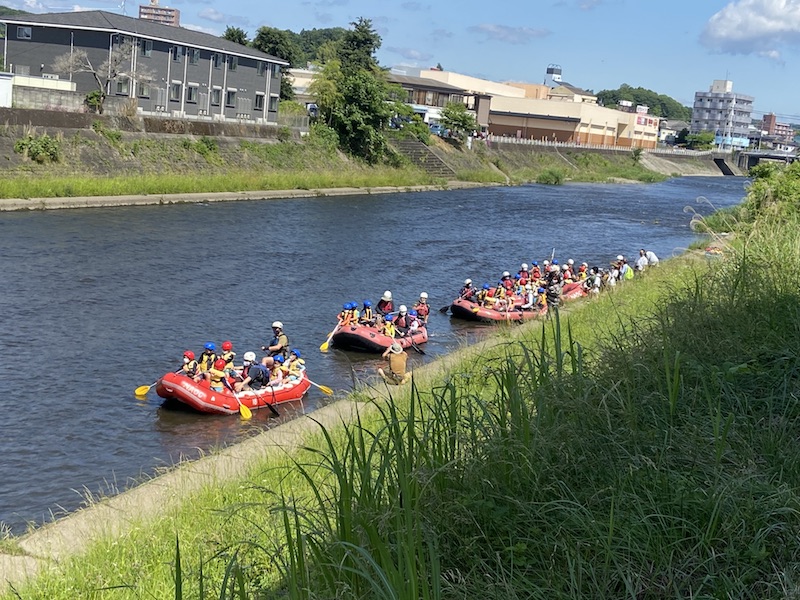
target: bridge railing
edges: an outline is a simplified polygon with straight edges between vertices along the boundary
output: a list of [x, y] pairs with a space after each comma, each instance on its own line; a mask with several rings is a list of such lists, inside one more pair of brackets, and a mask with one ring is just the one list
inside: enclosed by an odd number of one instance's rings
[[[594, 144], [571, 142], [563, 142], [520, 138], [504, 136], [488, 135], [483, 139], [489, 143], [503, 143], [556, 148], [577, 148], [602, 150], [618, 152], [629, 152], [633, 150], [633, 147], [625, 147], [613, 145]], [[698, 151], [680, 148], [656, 148], [652, 149], [642, 148], [642, 152], [659, 155], [676, 155], [698, 157], [710, 156], [714, 153], [712, 150], [704, 151]]]

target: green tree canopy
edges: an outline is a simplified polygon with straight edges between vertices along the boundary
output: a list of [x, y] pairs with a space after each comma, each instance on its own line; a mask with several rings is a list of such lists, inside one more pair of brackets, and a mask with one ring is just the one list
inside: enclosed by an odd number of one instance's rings
[[452, 135], [461, 139], [470, 132], [477, 129], [477, 123], [474, 115], [469, 112], [464, 104], [460, 102], [448, 102], [442, 110], [441, 113], [440, 123], [445, 127], [450, 130]]
[[339, 55], [343, 72], [348, 73], [354, 73], [360, 70], [375, 71], [379, 69], [375, 54], [382, 44], [381, 36], [373, 29], [371, 20], [362, 17], [350, 24], [354, 27], [347, 31], [339, 43]]
[[696, 134], [690, 134], [686, 136], [687, 146], [692, 149], [697, 150], [707, 150], [712, 149], [715, 138], [714, 132], [704, 131]]
[[296, 44], [299, 49], [299, 54], [297, 58], [297, 63], [292, 65], [298, 67], [303, 68], [309, 63], [322, 60], [319, 49], [328, 44], [338, 44], [347, 32], [346, 28], [338, 27], [332, 28], [303, 30], [298, 34], [294, 34]]
[[246, 46], [250, 44], [247, 33], [242, 29], [238, 27], [228, 26], [221, 37], [226, 40]]
[[599, 102], [610, 108], [616, 108], [621, 100], [626, 100], [635, 104], [647, 105], [650, 109], [651, 114], [667, 118], [687, 121], [691, 119], [691, 108], [682, 105], [671, 97], [657, 93], [651, 90], [639, 87], [634, 88], [627, 84], [622, 84], [617, 90], [602, 90], [596, 94]]
[[[256, 35], [251, 44], [256, 49], [289, 62], [290, 66], [295, 64], [300, 52], [295, 42], [292, 31], [263, 26], [257, 30]], [[294, 100], [294, 94], [291, 78], [286, 67], [281, 67], [281, 84], [280, 99], [285, 100]]]

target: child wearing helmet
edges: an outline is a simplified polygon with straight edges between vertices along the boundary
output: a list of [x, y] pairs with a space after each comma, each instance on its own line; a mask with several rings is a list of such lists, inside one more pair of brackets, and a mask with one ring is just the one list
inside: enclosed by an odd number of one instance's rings
[[430, 308], [427, 302], [428, 298], [427, 292], [421, 292], [420, 296], [418, 301], [413, 305], [412, 310], [416, 311], [419, 323], [423, 324], [427, 324]]
[[393, 322], [395, 317], [392, 315], [386, 315], [384, 322], [382, 326], [382, 333], [387, 336], [391, 338], [395, 338], [397, 334], [396, 328]]
[[255, 352], [249, 351], [244, 353], [243, 357], [242, 380], [235, 383], [234, 388], [237, 392], [250, 389], [257, 390], [267, 385], [269, 378], [269, 369], [257, 362]]
[[225, 387], [223, 382], [227, 379], [227, 374], [225, 371], [226, 364], [224, 359], [218, 357], [213, 364], [205, 373], [206, 378], [209, 382], [209, 386], [211, 390], [219, 392], [223, 391], [224, 387]]
[[225, 361], [225, 366], [224, 370], [230, 374], [233, 374], [235, 371], [234, 365], [234, 361], [236, 354], [233, 350], [232, 342], [227, 340], [222, 343], [222, 348], [223, 352], [220, 357]]
[[216, 350], [215, 344], [211, 342], [207, 342], [204, 346], [204, 350], [198, 361], [200, 372], [205, 372], [212, 368], [215, 361], [216, 361], [217, 357], [215, 352]]
[[273, 365], [270, 371], [270, 379], [268, 385], [273, 387], [280, 386], [283, 381], [285, 373], [284, 362], [286, 361], [282, 355], [277, 355], [273, 357]]
[[393, 312], [393, 308], [392, 295], [391, 291], [386, 290], [377, 304], [375, 310], [378, 314], [384, 316], [388, 314]]
[[340, 327], [347, 327], [351, 324], [352, 314], [352, 303], [347, 302], [343, 304], [342, 311], [337, 315], [337, 319]]
[[181, 369], [181, 373], [188, 377], [195, 378], [198, 373], [198, 363], [195, 359], [195, 355], [193, 351], [187, 349], [183, 354], [183, 363]]
[[364, 300], [362, 310], [359, 319], [359, 323], [363, 325], [374, 325], [375, 321], [375, 316], [374, 312], [372, 308], [372, 304], [370, 300]]
[[289, 358], [284, 364], [287, 373], [290, 379], [299, 379], [305, 369], [305, 363], [301, 356], [301, 352], [297, 349], [292, 349], [290, 353]]

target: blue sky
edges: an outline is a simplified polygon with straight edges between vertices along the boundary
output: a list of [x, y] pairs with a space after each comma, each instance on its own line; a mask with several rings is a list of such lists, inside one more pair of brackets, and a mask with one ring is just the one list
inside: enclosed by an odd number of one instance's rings
[[[492, 1], [371, 0], [160, 0], [160, 4], [180, 9], [182, 26], [220, 35], [228, 24], [243, 28], [252, 37], [260, 25], [293, 30], [345, 26], [360, 17], [370, 18], [384, 42], [377, 56], [382, 66], [408, 65], [426, 67], [440, 63], [447, 70], [495, 80], [541, 83], [548, 63], [562, 66], [564, 81], [589, 90], [613, 89], [624, 83], [664, 93], [691, 107], [696, 90], [707, 90], [714, 79], [731, 79], [735, 91], [755, 97], [755, 113], [776, 112], [780, 121], [800, 123], [800, 61], [800, 0], [500, 0]], [[64, 0], [0, 0], [0, 4], [39, 13], [98, 8], [121, 13], [121, 0], [83, 0], [79, 6]], [[125, 0], [125, 14], [137, 16], [139, 0]]]

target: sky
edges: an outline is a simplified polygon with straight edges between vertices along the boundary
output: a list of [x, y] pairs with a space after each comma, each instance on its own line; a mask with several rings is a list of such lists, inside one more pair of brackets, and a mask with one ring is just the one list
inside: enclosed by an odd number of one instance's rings
[[[382, 67], [409, 66], [426, 68], [441, 64], [443, 69], [492, 80], [542, 83], [548, 64], [560, 65], [564, 82], [589, 90], [615, 89], [624, 83], [670, 96], [690, 107], [696, 91], [707, 91], [715, 79], [733, 80], [733, 91], [754, 97], [754, 117], [773, 111], [781, 122], [800, 123], [800, 0], [480, 0], [251, 0], [160, 0], [160, 5], [180, 9], [183, 27], [220, 35], [228, 25], [243, 28], [252, 38], [261, 25], [298, 32], [304, 29], [346, 27], [361, 17], [371, 20], [383, 43], [376, 56]], [[37, 13], [100, 9], [137, 17], [139, 4], [150, 0], [85, 0], [81, 5], [64, 0], [0, 0], [0, 4]]]

